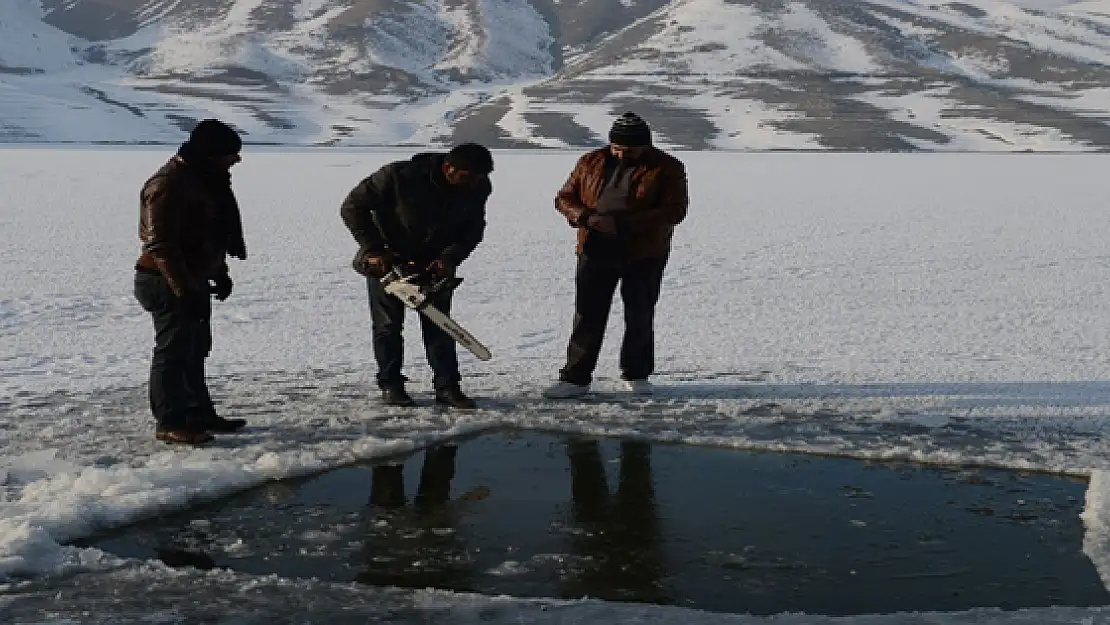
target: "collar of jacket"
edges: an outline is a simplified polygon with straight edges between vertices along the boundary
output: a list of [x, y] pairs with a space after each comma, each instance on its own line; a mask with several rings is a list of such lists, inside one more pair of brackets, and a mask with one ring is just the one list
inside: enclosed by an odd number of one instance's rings
[[446, 155], [438, 155], [433, 159], [433, 163], [429, 173], [432, 183], [436, 189], [445, 193], [450, 193], [452, 190], [451, 186], [447, 181], [443, 171], [443, 165], [446, 160]]
[[631, 162], [635, 165], [650, 165], [659, 161], [659, 158], [662, 153], [659, 149], [654, 146], [646, 146], [646, 150]]
[[[659, 163], [664, 153], [654, 146], [646, 146], [645, 151], [637, 158], [628, 162], [634, 167], [655, 165]], [[604, 156], [604, 161], [616, 160], [616, 158], [611, 152], [609, 146], [596, 149], [596, 152]]]

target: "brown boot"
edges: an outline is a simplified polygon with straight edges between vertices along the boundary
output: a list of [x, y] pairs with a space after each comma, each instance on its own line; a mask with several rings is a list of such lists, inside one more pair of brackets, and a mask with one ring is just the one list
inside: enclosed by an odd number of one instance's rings
[[213, 440], [214, 438], [210, 433], [203, 431], [186, 428], [179, 428], [175, 429], [160, 429], [156, 430], [156, 439], [169, 444], [179, 444], [195, 446], [199, 446], [204, 444]]

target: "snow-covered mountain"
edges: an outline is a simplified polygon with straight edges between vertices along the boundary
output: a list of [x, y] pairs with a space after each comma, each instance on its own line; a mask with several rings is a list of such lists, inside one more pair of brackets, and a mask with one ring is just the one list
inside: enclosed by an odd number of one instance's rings
[[381, 145], [446, 143], [467, 139], [502, 147], [557, 147], [597, 145], [615, 113], [634, 108], [651, 121], [663, 146], [700, 149], [991, 150], [1098, 150], [1110, 145], [1110, 0], [967, 0], [955, 2], [904, 0], [3, 0], [0, 4], [0, 141], [178, 142], [182, 129], [200, 117], [217, 116], [235, 124], [255, 143]]

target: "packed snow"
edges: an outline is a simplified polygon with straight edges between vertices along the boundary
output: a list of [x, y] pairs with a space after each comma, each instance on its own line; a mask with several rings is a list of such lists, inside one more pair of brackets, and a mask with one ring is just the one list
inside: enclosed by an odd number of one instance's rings
[[[231, 262], [236, 292], [216, 307], [210, 381], [222, 414], [247, 418], [251, 427], [203, 449], [170, 448], [154, 440], [144, 383], [152, 340], [150, 323], [131, 295], [139, 184], [169, 156], [167, 149], [56, 149], [28, 147], [0, 150], [0, 232], [3, 239], [0, 310], [0, 575], [10, 593], [33, 592], [35, 581], [88, 571], [116, 589], [145, 583], [277, 590], [290, 582], [223, 573], [177, 572], [63, 544], [78, 537], [278, 479], [415, 449], [431, 442], [502, 426], [645, 438], [702, 445], [1023, 468], [1089, 477], [1084, 551], [1110, 584], [1110, 516], [1106, 433], [1110, 388], [1110, 290], [1105, 286], [1110, 228], [1102, 193], [1102, 158], [1078, 155], [837, 155], [685, 153], [692, 198], [689, 218], [678, 229], [657, 318], [657, 394], [650, 401], [623, 397], [615, 384], [621, 308], [617, 304], [599, 370], [599, 398], [567, 405], [538, 395], [560, 367], [570, 323], [573, 285], [573, 232], [551, 205], [578, 152], [497, 152], [486, 239], [464, 266], [453, 316], [491, 348], [495, 359], [484, 364], [460, 349], [465, 388], [482, 403], [477, 412], [453, 413], [430, 408], [430, 376], [410, 317], [406, 373], [423, 408], [387, 409], [376, 405], [365, 284], [349, 265], [356, 248], [337, 211], [350, 187], [388, 160], [408, 157], [409, 151], [248, 149], [233, 174], [245, 221], [249, 259]], [[794, 622], [590, 602], [552, 604], [426, 592], [414, 600], [444, 605], [456, 623], [481, 620], [487, 607], [505, 622], [629, 621], [731, 623]], [[1104, 622], [1105, 610], [1057, 609], [1008, 614], [995, 611], [917, 617], [921, 623]], [[899, 616], [796, 621], [887, 624]], [[153, 617], [135, 607], [134, 622]], [[312, 592], [339, 592], [321, 583]]]

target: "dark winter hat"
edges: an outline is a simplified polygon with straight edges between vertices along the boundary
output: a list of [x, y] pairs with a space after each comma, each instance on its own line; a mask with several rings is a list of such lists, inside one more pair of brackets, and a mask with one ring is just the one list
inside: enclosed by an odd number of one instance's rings
[[457, 169], [482, 174], [490, 174], [494, 168], [492, 155], [488, 149], [476, 143], [464, 143], [451, 148], [446, 157], [447, 162]]
[[638, 115], [632, 112], [625, 112], [615, 120], [609, 134], [609, 139], [611, 143], [629, 147], [649, 146], [652, 142], [651, 131], [647, 123]]
[[230, 126], [216, 119], [207, 119], [198, 123], [191, 133], [188, 142], [197, 155], [208, 158], [226, 156], [239, 153], [242, 148], [242, 141], [238, 134]]

